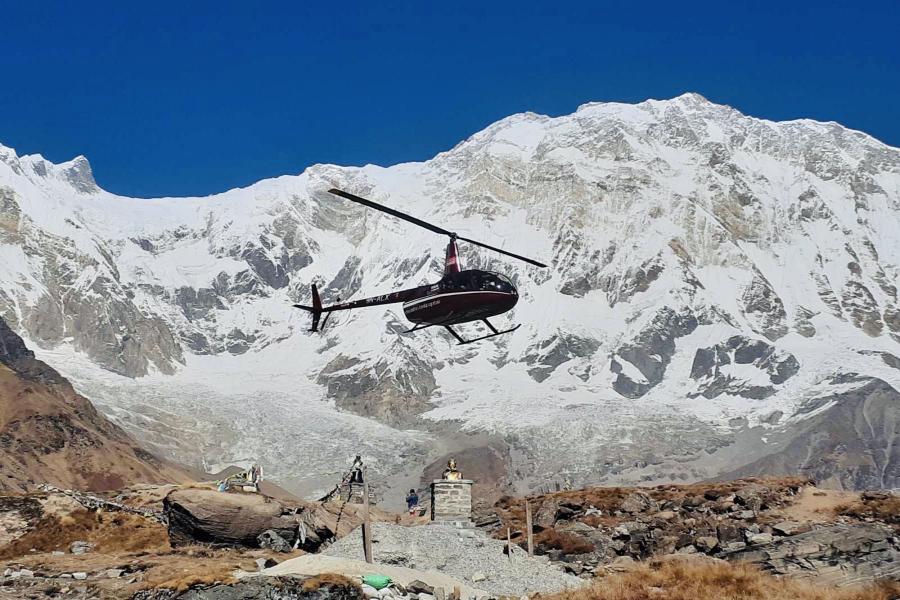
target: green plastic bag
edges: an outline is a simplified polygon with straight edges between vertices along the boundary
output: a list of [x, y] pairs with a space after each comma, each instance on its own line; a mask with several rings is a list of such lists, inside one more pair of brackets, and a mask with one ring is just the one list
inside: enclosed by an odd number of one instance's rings
[[392, 583], [392, 579], [387, 576], [379, 574], [370, 574], [362, 577], [363, 583], [370, 586], [376, 590], [380, 590], [388, 586]]

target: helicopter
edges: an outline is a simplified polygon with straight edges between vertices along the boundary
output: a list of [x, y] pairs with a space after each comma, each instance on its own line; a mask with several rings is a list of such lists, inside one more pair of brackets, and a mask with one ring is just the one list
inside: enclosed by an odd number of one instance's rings
[[[462, 236], [407, 214], [333, 187], [329, 193], [388, 214], [449, 238], [446, 250], [443, 276], [437, 282], [354, 301], [341, 302], [339, 297], [334, 305], [323, 306], [316, 284], [312, 284], [312, 306], [297, 304], [292, 306], [312, 313], [311, 332], [319, 331], [321, 314], [327, 315], [321, 323], [322, 329], [332, 312], [402, 302], [405, 317], [415, 325], [403, 333], [410, 333], [434, 326], [444, 327], [457, 339], [459, 346], [514, 332], [520, 325], [500, 331], [487, 319], [508, 311], [515, 306], [519, 298], [517, 290], [509, 278], [500, 273], [474, 269], [462, 270], [457, 243], [462, 241], [494, 251], [538, 267], [547, 268], [546, 264]], [[464, 339], [452, 326], [481, 320], [492, 333], [472, 339]]]

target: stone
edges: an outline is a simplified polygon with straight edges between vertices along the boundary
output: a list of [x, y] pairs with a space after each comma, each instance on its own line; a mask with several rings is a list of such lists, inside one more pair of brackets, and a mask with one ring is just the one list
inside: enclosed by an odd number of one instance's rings
[[719, 542], [717, 536], [701, 536], [694, 539], [694, 544], [699, 551], [707, 553], [713, 550], [717, 547]]
[[743, 510], [738, 513], [737, 518], [744, 520], [750, 520], [756, 518], [756, 513], [752, 510]]
[[484, 581], [488, 578], [487, 577], [484, 573], [475, 573], [472, 577], [472, 581], [476, 583], [479, 582]]
[[421, 580], [414, 580], [406, 586], [408, 591], [419, 594], [434, 594], [434, 587], [429, 585]]
[[655, 517], [662, 520], [668, 521], [674, 519], [677, 515], [677, 513], [671, 510], [664, 510], [656, 513]]
[[812, 528], [807, 524], [803, 524], [787, 521], [785, 521], [772, 525], [772, 530], [779, 535], [788, 536], [804, 533], [810, 530]]
[[85, 541], [75, 541], [70, 544], [69, 549], [72, 554], [81, 555], [89, 552], [93, 549], [93, 545]]
[[687, 545], [676, 550], [676, 554], [697, 554], [697, 548], [693, 545]]
[[725, 544], [732, 542], [744, 542], [744, 537], [742, 531], [737, 527], [733, 525], [725, 523], [723, 523], [717, 526], [717, 536], [720, 543]]
[[270, 558], [257, 558], [255, 562], [259, 571], [276, 566], [278, 562]]
[[613, 571], [627, 571], [634, 565], [636, 561], [632, 558], [628, 556], [620, 556], [615, 559], [612, 563], [607, 566], [607, 569]]
[[765, 491], [764, 487], [756, 484], [752, 484], [743, 488], [735, 493], [735, 502], [745, 507], [749, 510], [755, 512], [760, 510], [764, 506], [764, 501], [762, 496]]
[[533, 517], [533, 523], [536, 528], [545, 529], [551, 528], [555, 525], [558, 508], [558, 504], [551, 499], [545, 499], [537, 508], [534, 512]]
[[76, 580], [85, 580], [88, 578], [88, 574], [85, 572], [74, 572], [76, 573], [72, 573], [72, 577]]
[[363, 592], [366, 597], [370, 598], [374, 598], [378, 597], [378, 591], [373, 587], [366, 584], [362, 584], [361, 587]]
[[632, 514], [650, 512], [655, 511], [658, 507], [657, 503], [648, 495], [642, 492], [633, 492], [624, 499], [620, 507], [622, 511], [627, 512]]
[[773, 538], [772, 534], [768, 533], [759, 533], [755, 534], [751, 534], [748, 538], [748, 542], [751, 544], [767, 544], [772, 542]]
[[65, 555], [65, 552], [57, 550], [53, 550], [51, 554], [53, 556], [61, 556]]
[[286, 553], [291, 552], [293, 548], [291, 543], [286, 540], [276, 531], [271, 529], [262, 532], [257, 538], [260, 548], [269, 549], [278, 552]]
[[124, 572], [124, 569], [108, 569], [105, 573], [107, 578], [115, 579], [121, 577]]

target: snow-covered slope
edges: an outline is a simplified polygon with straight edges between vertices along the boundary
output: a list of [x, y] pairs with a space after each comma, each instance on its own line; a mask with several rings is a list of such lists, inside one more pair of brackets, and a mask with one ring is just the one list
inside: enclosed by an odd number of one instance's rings
[[[0, 314], [108, 414], [144, 441], [178, 459], [208, 467], [258, 457], [281, 480], [308, 488], [324, 486], [359, 449], [384, 473], [400, 472], [457, 429], [490, 433], [510, 441], [513, 477], [537, 483], [566, 472], [575, 481], [708, 477], [764, 456], [766, 430], [786, 431], [829, 407], [816, 401], [844, 390], [848, 372], [900, 386], [900, 309], [896, 288], [900, 265], [900, 151], [834, 123], [760, 121], [691, 93], [668, 101], [588, 104], [559, 119], [528, 113], [505, 118], [428, 162], [354, 168], [325, 165], [206, 198], [130, 199], [98, 189], [84, 157], [59, 165], [0, 146]], [[329, 195], [330, 186], [345, 189], [553, 265], [544, 271], [463, 245], [464, 264], [509, 273], [523, 297], [508, 319], [524, 325], [512, 335], [460, 348], [440, 330], [400, 335], [406, 325], [399, 305], [334, 315], [324, 335], [307, 334], [308, 317], [289, 306], [309, 299], [309, 284], [318, 281], [327, 299], [361, 297], [439, 278], [444, 239]], [[890, 452], [868, 484], [897, 485], [900, 467]], [[735, 453], [750, 429], [756, 442]]]

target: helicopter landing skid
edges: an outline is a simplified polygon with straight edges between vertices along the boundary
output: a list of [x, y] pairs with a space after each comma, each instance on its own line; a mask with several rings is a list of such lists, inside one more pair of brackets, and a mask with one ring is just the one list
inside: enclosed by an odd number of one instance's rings
[[506, 330], [499, 331], [486, 319], [481, 319], [493, 333], [469, 340], [464, 339], [458, 334], [448, 325], [443, 326], [458, 340], [458, 345], [464, 345], [491, 338], [513, 332], [519, 328], [521, 324]]

